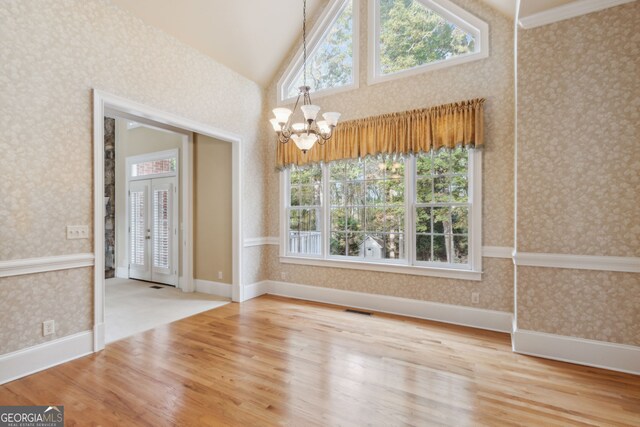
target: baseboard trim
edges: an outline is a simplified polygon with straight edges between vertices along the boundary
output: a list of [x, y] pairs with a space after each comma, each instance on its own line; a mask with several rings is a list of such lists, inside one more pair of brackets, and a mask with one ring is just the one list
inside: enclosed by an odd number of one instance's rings
[[436, 321], [507, 333], [512, 332], [512, 313], [418, 300], [327, 288], [275, 281], [266, 281], [255, 284], [255, 290], [251, 296], [246, 292], [247, 299], [253, 298], [263, 294], [269, 294], [311, 301], [338, 305]]
[[258, 282], [244, 286], [243, 301], [246, 301], [260, 296], [269, 293], [270, 287], [270, 282], [265, 280], [265, 281]]
[[519, 20], [519, 24], [522, 28], [527, 29], [533, 28], [572, 18], [631, 2], [632, 0], [582, 0], [576, 1], [525, 17]]
[[94, 343], [92, 331], [86, 331], [72, 335], [0, 356], [0, 385], [17, 379], [87, 355], [93, 353]]
[[68, 269], [90, 267], [94, 265], [94, 255], [91, 253], [79, 253], [76, 254], [31, 258], [0, 261], [0, 277], [5, 277], [54, 271]]
[[513, 351], [517, 353], [577, 364], [593, 367], [640, 375], [640, 347], [565, 336], [539, 332], [517, 329], [512, 335]]
[[210, 281], [197, 279], [194, 279], [195, 291], [207, 294], [215, 295], [220, 296], [226, 298], [232, 298], [232, 285], [224, 283]]

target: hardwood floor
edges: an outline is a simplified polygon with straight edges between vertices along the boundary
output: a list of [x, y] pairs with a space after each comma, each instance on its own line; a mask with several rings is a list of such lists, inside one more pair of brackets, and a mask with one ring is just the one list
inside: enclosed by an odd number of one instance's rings
[[295, 426], [498, 425], [640, 425], [640, 377], [519, 355], [511, 352], [509, 335], [382, 314], [367, 316], [344, 312], [345, 308], [268, 296], [264, 296], [241, 304], [230, 304], [108, 345], [104, 351], [1, 386], [0, 405], [64, 404], [66, 425], [187, 426], [219, 425], [240, 426], [289, 425]]

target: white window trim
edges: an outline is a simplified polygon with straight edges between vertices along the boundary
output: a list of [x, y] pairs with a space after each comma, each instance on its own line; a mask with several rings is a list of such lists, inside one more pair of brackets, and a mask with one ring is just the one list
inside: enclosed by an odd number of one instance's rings
[[454, 23], [475, 36], [477, 43], [477, 51], [452, 58], [429, 63], [389, 74], [380, 74], [379, 37], [380, 30], [379, 19], [379, 0], [369, 0], [368, 7], [368, 84], [371, 85], [419, 74], [429, 71], [449, 67], [489, 57], [489, 29], [488, 24], [455, 4], [448, 0], [417, 0], [449, 21]]
[[482, 150], [472, 149], [469, 161], [469, 176], [472, 180], [469, 184], [469, 198], [473, 207], [469, 220], [469, 241], [470, 255], [469, 264], [458, 268], [448, 264], [439, 267], [437, 263], [416, 263], [414, 250], [415, 236], [414, 228], [415, 196], [415, 156], [408, 157], [405, 166], [405, 222], [406, 235], [412, 237], [405, 239], [407, 259], [407, 264], [399, 264], [398, 261], [376, 262], [364, 261], [359, 258], [352, 259], [347, 257], [329, 257], [329, 245], [326, 239], [329, 222], [326, 207], [328, 192], [328, 168], [323, 164], [323, 197], [321, 211], [322, 254], [316, 255], [289, 255], [288, 250], [288, 227], [287, 208], [289, 193], [288, 184], [288, 169], [280, 172], [280, 241], [279, 248], [280, 262], [289, 264], [373, 271], [476, 281], [482, 280]]
[[[308, 59], [313, 56], [330, 27], [337, 18], [339, 13], [347, 1], [352, 1], [352, 8], [353, 12], [352, 19], [352, 41], [353, 45], [352, 52], [353, 56], [352, 61], [352, 83], [348, 85], [320, 90], [311, 92], [312, 98], [317, 98], [355, 89], [359, 88], [359, 6], [360, 0], [331, 0], [331, 2], [327, 5], [309, 33], [307, 39], [307, 47]], [[281, 106], [290, 104], [294, 101], [296, 97], [286, 97], [285, 91], [303, 65], [303, 47], [301, 46], [280, 79], [277, 84], [277, 105]]]

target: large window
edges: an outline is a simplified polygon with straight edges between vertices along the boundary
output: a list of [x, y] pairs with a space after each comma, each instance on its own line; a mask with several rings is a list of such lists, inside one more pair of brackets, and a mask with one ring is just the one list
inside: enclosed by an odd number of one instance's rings
[[488, 25], [448, 0], [371, 0], [370, 4], [373, 8], [369, 25], [371, 32], [369, 40], [370, 58], [370, 83], [401, 77], [430, 69], [457, 64], [471, 60], [488, 57]]
[[409, 268], [413, 272], [432, 270], [445, 270], [480, 273], [479, 172], [479, 153], [475, 150], [459, 147], [404, 157], [379, 155], [361, 159], [337, 161], [322, 165], [294, 166], [284, 173], [285, 212], [283, 260], [294, 259], [301, 262], [305, 259], [323, 262], [343, 262], [361, 264], [362, 269], [369, 265]]
[[[306, 81], [311, 93], [319, 93], [348, 88], [357, 87], [357, 65], [358, 47], [357, 42], [358, 0], [332, 0], [309, 35]], [[294, 100], [299, 95], [299, 87], [304, 84], [303, 63], [303, 54], [302, 49], [296, 56], [278, 84], [278, 101]]]

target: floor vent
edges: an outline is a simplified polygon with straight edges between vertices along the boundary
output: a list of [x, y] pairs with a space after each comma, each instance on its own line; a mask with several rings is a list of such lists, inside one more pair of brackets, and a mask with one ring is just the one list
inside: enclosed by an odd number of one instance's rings
[[351, 313], [359, 314], [362, 315], [371, 316], [372, 314], [371, 312], [367, 312], [353, 309], [347, 309], [344, 311]]
[[155, 289], [162, 289], [163, 287], [164, 286], [152, 285], [154, 286], [150, 286], [150, 288]]

